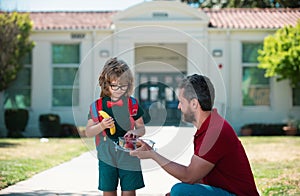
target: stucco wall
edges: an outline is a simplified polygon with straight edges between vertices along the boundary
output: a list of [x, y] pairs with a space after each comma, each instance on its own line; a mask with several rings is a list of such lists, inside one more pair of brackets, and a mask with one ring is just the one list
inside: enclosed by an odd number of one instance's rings
[[[116, 56], [124, 60], [130, 65], [135, 65], [135, 47], [144, 43], [163, 44], [181, 44], [185, 46], [187, 62], [185, 66], [178, 66], [189, 74], [198, 73], [208, 75], [216, 87], [216, 106], [221, 114], [233, 125], [237, 132], [242, 125], [249, 123], [281, 123], [290, 113], [296, 117], [300, 117], [300, 107], [292, 107], [292, 93], [288, 81], [277, 82], [273, 77], [271, 81], [271, 106], [243, 107], [241, 90], [242, 78], [242, 42], [262, 42], [266, 36], [275, 32], [275, 30], [261, 29], [250, 30], [236, 29], [220, 29], [208, 28], [209, 18], [202, 12], [177, 2], [164, 2], [165, 6], [163, 10], [169, 16], [165, 18], [154, 18], [155, 12], [162, 12], [160, 2], [153, 2], [143, 3], [117, 14], [113, 20], [113, 24], [110, 29], [82, 30], [53, 30], [35, 31], [31, 37], [36, 44], [32, 56], [32, 105], [30, 109], [30, 117], [25, 136], [40, 136], [38, 125], [39, 114], [50, 113], [59, 114], [62, 123], [73, 123], [79, 126], [85, 126], [90, 103], [99, 96], [98, 76], [105, 62], [109, 57]], [[51, 47], [52, 43], [80, 43], [80, 62], [79, 70], [80, 86], [79, 105], [75, 107], [52, 107], [52, 64]], [[0, 112], [0, 136], [6, 135], [3, 117], [4, 112]], [[222, 56], [212, 56], [214, 50], [222, 50]], [[71, 38], [74, 33], [84, 34], [81, 38]], [[0, 92], [0, 104], [3, 105], [3, 92]], [[132, 66], [132, 72], [144, 70]], [[160, 71], [148, 68], [143, 71]], [[103, 50], [108, 56], [102, 56]]]

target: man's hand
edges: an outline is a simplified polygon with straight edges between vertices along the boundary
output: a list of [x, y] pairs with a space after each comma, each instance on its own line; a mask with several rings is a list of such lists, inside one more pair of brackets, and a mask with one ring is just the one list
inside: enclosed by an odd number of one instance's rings
[[140, 159], [147, 159], [152, 158], [155, 153], [155, 152], [152, 147], [151, 147], [145, 142], [141, 140], [138, 140], [136, 144], [136, 145], [138, 148], [136, 150], [130, 151], [130, 155], [133, 156], [135, 156], [139, 158]]

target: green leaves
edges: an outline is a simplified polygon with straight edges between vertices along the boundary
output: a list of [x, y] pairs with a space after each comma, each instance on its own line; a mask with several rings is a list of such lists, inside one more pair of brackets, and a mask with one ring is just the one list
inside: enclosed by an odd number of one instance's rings
[[292, 87], [298, 86], [300, 82], [300, 23], [300, 19], [295, 27], [290, 26], [286, 26], [280, 29], [278, 29], [274, 35], [267, 36], [264, 41], [264, 45], [263, 49], [258, 51], [259, 56], [258, 57], [259, 64], [258, 67], [266, 70], [265, 77], [276, 77], [278, 81], [282, 80], [289, 79]]
[[10, 82], [12, 82], [17, 76], [18, 71], [23, 67], [22, 61], [26, 55], [26, 54], [30, 52], [34, 46], [34, 42], [29, 39], [31, 31], [33, 25], [28, 14], [12, 12], [13, 13], [0, 13], [0, 91], [1, 91], [7, 88]]

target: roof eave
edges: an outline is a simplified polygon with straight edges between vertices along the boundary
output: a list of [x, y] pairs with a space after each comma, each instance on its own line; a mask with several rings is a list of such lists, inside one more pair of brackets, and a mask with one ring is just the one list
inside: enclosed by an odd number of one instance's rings
[[76, 31], [80, 32], [85, 31], [107, 31], [109, 32], [113, 30], [113, 28], [111, 27], [109, 28], [36, 28], [32, 30], [35, 32], [67, 32], [72, 31], [72, 32]]
[[275, 31], [279, 29], [280, 28], [240, 28], [224, 27], [225, 28], [221, 27], [208, 27], [208, 30], [211, 31], [229, 31], [227, 30], [234, 31], [247, 31], [251, 30], [256, 31]]

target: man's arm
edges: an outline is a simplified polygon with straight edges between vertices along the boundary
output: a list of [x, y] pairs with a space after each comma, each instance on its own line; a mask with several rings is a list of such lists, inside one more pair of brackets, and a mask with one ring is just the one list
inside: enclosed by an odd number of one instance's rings
[[138, 148], [137, 150], [133, 151], [131, 151], [129, 155], [136, 156], [141, 159], [152, 159], [158, 163], [164, 170], [174, 177], [183, 182], [191, 184], [198, 183], [204, 177], [213, 169], [214, 166], [215, 165], [195, 155], [192, 156], [190, 164], [187, 166], [182, 165], [171, 161], [161, 155], [153, 150], [152, 148], [143, 142], [142, 147]]

